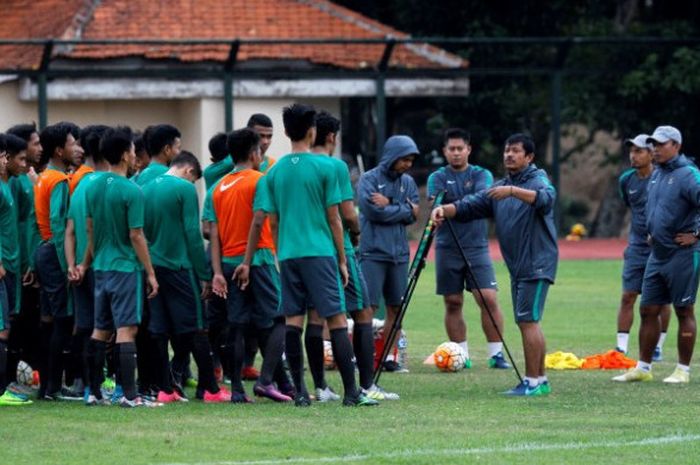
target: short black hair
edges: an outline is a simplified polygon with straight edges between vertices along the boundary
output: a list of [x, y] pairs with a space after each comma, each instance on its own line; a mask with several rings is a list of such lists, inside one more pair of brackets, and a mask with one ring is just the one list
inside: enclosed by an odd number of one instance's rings
[[272, 120], [266, 115], [261, 113], [256, 113], [251, 115], [247, 123], [246, 128], [252, 128], [257, 125], [257, 126], [273, 128]]
[[288, 106], [283, 109], [283, 121], [285, 130], [289, 138], [294, 142], [304, 140], [309, 129], [316, 126], [316, 111], [312, 105], [302, 104], [295, 103], [295, 104]]
[[103, 125], [90, 125], [85, 127], [81, 130], [80, 137], [81, 146], [84, 150], [86, 157], [91, 157], [96, 164], [104, 160], [99, 149], [100, 141], [105, 132], [109, 129], [109, 126]]
[[251, 151], [260, 144], [260, 137], [257, 132], [249, 128], [243, 128], [229, 133], [227, 137], [227, 149], [235, 163], [244, 162], [248, 159]]
[[173, 159], [170, 166], [172, 167], [183, 166], [188, 166], [193, 168], [196, 179], [200, 179], [202, 176], [202, 170], [201, 165], [197, 157], [191, 152], [183, 150]]
[[160, 124], [155, 126], [149, 126], [144, 133], [146, 140], [147, 151], [151, 157], [158, 155], [165, 147], [173, 144], [176, 138], [181, 138], [181, 134], [179, 130], [173, 126], [168, 124]]
[[27, 142], [21, 138], [12, 134], [3, 134], [2, 137], [4, 145], [2, 149], [6, 150], [8, 157], [14, 157], [22, 151], [27, 149]]
[[21, 138], [28, 142], [30, 139], [33, 133], [39, 133], [35, 122], [30, 123], [18, 124], [13, 126], [7, 130], [7, 134], [11, 134]]
[[535, 145], [533, 139], [529, 136], [523, 133], [517, 133], [508, 137], [505, 142], [505, 146], [521, 143], [526, 154], [535, 154]]
[[135, 133], [134, 134], [134, 139], [135, 151], [137, 154], [144, 151], [147, 153], [146, 145], [145, 140], [145, 133], [143, 132], [137, 132]]
[[443, 137], [443, 144], [445, 147], [450, 139], [462, 139], [468, 146], [470, 143], [470, 133], [462, 128], [450, 128], [445, 131]]
[[126, 126], [122, 126], [107, 129], [100, 140], [99, 151], [104, 158], [110, 165], [115, 166], [121, 162], [122, 156], [125, 152], [129, 151], [133, 142], [133, 134], [131, 129]]
[[72, 135], [74, 136], [77, 126], [72, 123], [64, 122], [60, 122], [53, 125], [48, 126], [42, 130], [39, 135], [41, 144], [43, 148], [40, 164], [45, 165], [53, 156], [56, 149], [65, 146], [68, 136]]
[[314, 142], [314, 146], [321, 146], [325, 144], [326, 139], [329, 134], [337, 134], [340, 130], [341, 125], [340, 120], [329, 113], [325, 111], [320, 111], [316, 117], [316, 129], [317, 127], [316, 137]]
[[0, 133], [0, 152], [5, 152], [7, 147], [5, 140], [6, 141], [7, 134]]
[[211, 162], [216, 162], [220, 161], [224, 159], [228, 156], [229, 152], [227, 146], [227, 135], [221, 132], [216, 134], [209, 140], [208, 147], [211, 157]]

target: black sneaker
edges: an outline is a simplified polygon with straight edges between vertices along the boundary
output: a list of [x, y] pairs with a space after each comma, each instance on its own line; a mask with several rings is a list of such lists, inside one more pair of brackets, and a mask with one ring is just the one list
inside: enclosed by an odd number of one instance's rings
[[299, 393], [295, 395], [294, 400], [295, 406], [300, 407], [307, 407], [311, 406], [311, 401], [309, 396], [308, 393]]
[[392, 360], [388, 360], [384, 362], [383, 367], [384, 365], [384, 370], [388, 372], [394, 372], [399, 371], [401, 367], [400, 366], [396, 361]]
[[60, 391], [52, 394], [59, 397], [57, 398], [64, 401], [83, 401], [83, 393], [73, 391], [72, 389], [66, 387], [62, 387]]
[[367, 395], [361, 394], [351, 397], [346, 396], [343, 400], [343, 406], [357, 406], [359, 407], [364, 406], [375, 406], [379, 405], [379, 402], [366, 396]]

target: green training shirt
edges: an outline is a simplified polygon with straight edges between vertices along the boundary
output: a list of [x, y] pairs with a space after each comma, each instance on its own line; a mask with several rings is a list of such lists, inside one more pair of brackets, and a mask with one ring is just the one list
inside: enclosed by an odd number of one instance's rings
[[[350, 175], [347, 165], [344, 161], [333, 157], [327, 157], [327, 155], [321, 155], [326, 156], [334, 168], [340, 193], [340, 201], [342, 202], [354, 199], [354, 193], [351, 182]], [[354, 252], [354, 248], [351, 241], [349, 233], [345, 228], [344, 230], [344, 247], [347, 252]]]
[[18, 212], [20, 251], [20, 263], [22, 274], [28, 270], [34, 268], [34, 252], [41, 242], [41, 240], [36, 219], [34, 203], [34, 192], [33, 185], [27, 174], [22, 174], [18, 176], [10, 178], [9, 182], [13, 195], [15, 201], [18, 207]]
[[267, 212], [276, 213], [278, 217], [278, 256], [280, 261], [296, 258], [309, 257], [336, 256], [336, 251], [326, 213], [328, 207], [339, 204], [341, 200], [335, 169], [329, 158], [309, 153], [293, 153], [279, 159], [266, 175], [267, 199], [262, 199], [265, 204], [261, 209]]
[[176, 176], [164, 174], [142, 187], [145, 201], [145, 222], [144, 231], [149, 243], [149, 248], [153, 265], [175, 270], [193, 269], [200, 281], [207, 281], [211, 279], [211, 274], [207, 266], [203, 241], [199, 228], [199, 202], [194, 184]]
[[167, 172], [169, 168], [165, 165], [157, 161], [152, 160], [146, 168], [133, 178], [133, 181], [140, 186], [143, 186], [157, 177]]
[[76, 264], [80, 264], [83, 260], [88, 243], [87, 228], [87, 191], [100, 183], [97, 181], [108, 173], [102, 172], [95, 172], [86, 175], [79, 183], [70, 199], [70, 204], [68, 214], [68, 218], [72, 220], [74, 224], [76, 251]]
[[87, 216], [92, 219], [93, 227], [94, 253], [93, 270], [98, 271], [112, 271], [131, 272], [141, 270], [142, 267], [137, 257], [129, 236], [130, 230], [144, 228], [144, 199], [140, 188], [134, 183], [122, 176], [112, 173], [108, 173], [96, 181], [95, 186], [88, 190], [86, 198], [87, 204]]
[[211, 164], [203, 171], [203, 175], [205, 182], [205, 187], [207, 191], [220, 179], [234, 169], [234, 164], [230, 156], [228, 156], [217, 162]]
[[12, 194], [12, 191], [8, 183], [0, 180], [0, 261], [6, 270], [16, 274], [20, 274], [20, 249], [18, 233], [18, 206]]

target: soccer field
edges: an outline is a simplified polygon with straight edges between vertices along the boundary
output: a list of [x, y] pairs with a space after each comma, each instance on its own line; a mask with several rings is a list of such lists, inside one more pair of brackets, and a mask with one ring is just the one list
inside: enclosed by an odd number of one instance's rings
[[[416, 291], [404, 325], [409, 339], [410, 374], [383, 374], [383, 387], [401, 394], [400, 402], [383, 402], [378, 408], [354, 409], [335, 404], [315, 404], [306, 410], [263, 400], [253, 405], [205, 405], [198, 401], [155, 409], [86, 408], [81, 404], [35, 402], [31, 407], [0, 409], [4, 464], [232, 464], [333, 463], [400, 464], [472, 463], [627, 464], [654, 463], [697, 464], [700, 451], [700, 393], [695, 379], [687, 386], [665, 386], [660, 380], [674, 370], [676, 322], [671, 324], [663, 362], [655, 364], [656, 379], [652, 383], [621, 385], [609, 381], [616, 371], [549, 371], [553, 392], [549, 397], [507, 398], [498, 394], [518, 382], [513, 371], [494, 371], [486, 368], [486, 346], [472, 300], [466, 310], [474, 368], [454, 374], [443, 374], [420, 362], [445, 338], [442, 322], [442, 301], [434, 295], [434, 269], [429, 264]], [[580, 356], [606, 351], [615, 345], [615, 313], [619, 297], [621, 261], [561, 261], [556, 285], [550, 289], [543, 323], [549, 351], [571, 351]], [[495, 264], [501, 286], [500, 298], [506, 317], [506, 341], [523, 368], [519, 334], [512, 320], [508, 280], [503, 263]], [[339, 390], [342, 385], [336, 372], [328, 375], [330, 385]], [[633, 328], [632, 357], [636, 356], [638, 317]]]

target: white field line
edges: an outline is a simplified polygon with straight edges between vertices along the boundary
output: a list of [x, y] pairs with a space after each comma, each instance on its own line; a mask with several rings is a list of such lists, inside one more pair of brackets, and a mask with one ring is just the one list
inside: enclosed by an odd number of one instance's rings
[[228, 461], [198, 462], [184, 462], [164, 464], [159, 465], [268, 465], [291, 464], [314, 464], [355, 462], [382, 459], [426, 457], [457, 457], [473, 455], [511, 453], [543, 451], [559, 451], [582, 450], [601, 448], [610, 448], [650, 446], [700, 441], [700, 435], [673, 435], [628, 441], [575, 442], [556, 444], [537, 443], [521, 444], [516, 444], [499, 447], [492, 447], [445, 449], [409, 449], [383, 453], [347, 455], [320, 457], [294, 457], [263, 460]]

